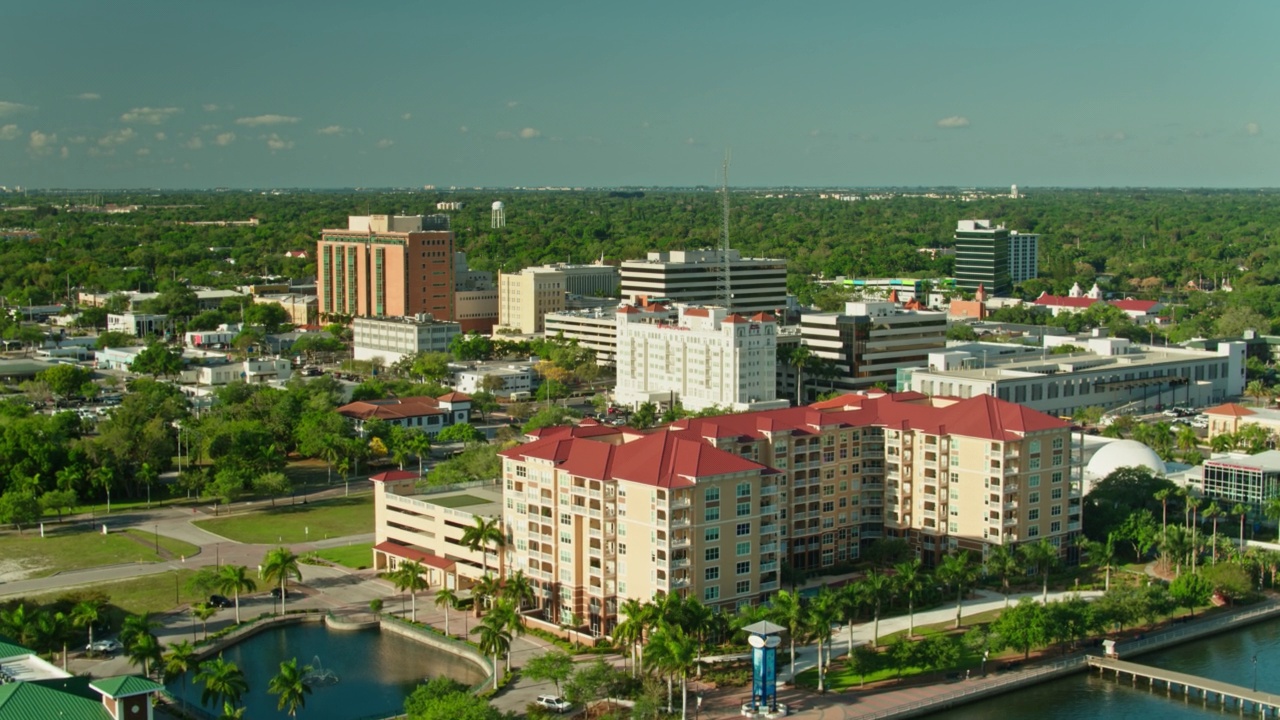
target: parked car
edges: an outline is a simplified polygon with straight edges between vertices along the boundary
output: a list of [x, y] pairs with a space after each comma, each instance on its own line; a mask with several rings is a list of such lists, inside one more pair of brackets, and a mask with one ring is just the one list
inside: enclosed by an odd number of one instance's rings
[[540, 706], [558, 713], [563, 713], [572, 709], [572, 703], [558, 696], [542, 695], [537, 698], [535, 702]]
[[86, 646], [86, 650], [91, 653], [110, 654], [120, 651], [122, 649], [122, 645], [119, 641], [110, 639], [98, 640]]
[[[270, 591], [271, 597], [278, 599], [281, 597], [282, 589], [279, 587], [275, 587]], [[296, 596], [298, 594], [295, 592], [286, 592], [285, 597], [287, 598]]]
[[224, 596], [214, 594], [216, 595], [211, 595], [208, 601], [208, 605], [219, 608], [228, 608], [233, 607], [234, 604], [231, 600]]

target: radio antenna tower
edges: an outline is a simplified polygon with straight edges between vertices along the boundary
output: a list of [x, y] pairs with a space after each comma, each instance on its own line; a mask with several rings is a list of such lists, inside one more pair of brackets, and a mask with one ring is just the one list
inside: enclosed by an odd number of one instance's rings
[[721, 244], [722, 260], [721, 295], [726, 311], [732, 312], [731, 269], [729, 232], [730, 203], [728, 182], [730, 158], [730, 152], [726, 150], [723, 166], [722, 209], [722, 221]]

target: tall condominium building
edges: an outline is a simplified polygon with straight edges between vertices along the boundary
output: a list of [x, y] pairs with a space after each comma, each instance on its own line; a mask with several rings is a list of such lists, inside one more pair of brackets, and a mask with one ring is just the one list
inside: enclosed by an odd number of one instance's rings
[[653, 322], [651, 315], [634, 306], [624, 305], [617, 310], [617, 386], [614, 394], [616, 402], [633, 406], [648, 402], [665, 405], [678, 402], [691, 411], [717, 406], [738, 411], [785, 407], [789, 402], [776, 398], [776, 323], [772, 315], [760, 312], [749, 318], [718, 307], [680, 306], [677, 323]]
[[1069, 423], [990, 397], [965, 400], [926, 398], [919, 393], [846, 395], [806, 407], [683, 420], [648, 434], [601, 427], [560, 428], [545, 432], [539, 440], [503, 452], [504, 526], [508, 533], [507, 564], [531, 577], [557, 621], [567, 622], [576, 615], [597, 635], [612, 631], [620, 602], [675, 592], [727, 610], [761, 602], [779, 588], [781, 561], [811, 571], [857, 560], [864, 542], [884, 537], [903, 538], [928, 567], [936, 566], [947, 552], [966, 548], [980, 561], [992, 547], [1047, 539], [1067, 555], [1081, 525], [1080, 483], [1073, 475]]
[[499, 273], [499, 326], [523, 334], [541, 334], [545, 328], [545, 317], [548, 313], [562, 311], [565, 307], [565, 275], [557, 269], [549, 267], [531, 267], [514, 274]]
[[[650, 252], [645, 260], [626, 261], [621, 264], [621, 284], [623, 298], [632, 303], [662, 299], [675, 303], [725, 306], [723, 284], [724, 264], [720, 250]], [[737, 250], [729, 250], [731, 298], [727, 304], [728, 311], [739, 313], [777, 312], [787, 306], [786, 260], [742, 258]]]
[[957, 287], [974, 292], [981, 284], [989, 295], [1007, 295], [1011, 289], [1009, 261], [1009, 231], [1002, 226], [993, 226], [989, 220], [960, 220], [957, 225], [955, 236], [956, 250], [955, 274]]
[[1038, 246], [1039, 234], [1030, 234], [1011, 231], [1009, 235], [1009, 270], [1011, 282], [1015, 284], [1038, 277]]
[[811, 372], [805, 380], [806, 390], [804, 397], [831, 390], [849, 391], [870, 388], [880, 383], [894, 388], [899, 370], [926, 364], [929, 354], [946, 348], [947, 314], [943, 312], [908, 310], [890, 302], [849, 302], [844, 313], [824, 313], [806, 314], [801, 317], [801, 341], [816, 358], [829, 362], [833, 375], [821, 376]]
[[373, 215], [348, 217], [348, 229], [324, 229], [317, 249], [317, 290], [319, 311], [322, 316], [361, 316], [365, 317], [410, 316], [426, 313], [440, 320], [452, 320], [454, 315], [454, 239], [446, 216], [399, 216]]

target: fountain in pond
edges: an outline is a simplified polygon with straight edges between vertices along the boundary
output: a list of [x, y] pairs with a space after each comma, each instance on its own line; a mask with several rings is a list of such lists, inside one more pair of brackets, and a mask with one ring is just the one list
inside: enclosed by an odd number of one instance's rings
[[339, 678], [334, 671], [324, 668], [318, 655], [315, 655], [303, 676], [303, 680], [314, 688], [335, 685], [339, 682]]

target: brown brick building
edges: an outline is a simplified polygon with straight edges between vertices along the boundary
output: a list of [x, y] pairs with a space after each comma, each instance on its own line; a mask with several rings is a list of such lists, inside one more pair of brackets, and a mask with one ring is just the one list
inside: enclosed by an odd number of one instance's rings
[[317, 292], [321, 317], [344, 316], [378, 317], [429, 314], [438, 320], [454, 320], [454, 238], [445, 216], [349, 216], [348, 229], [324, 229], [317, 248]]

